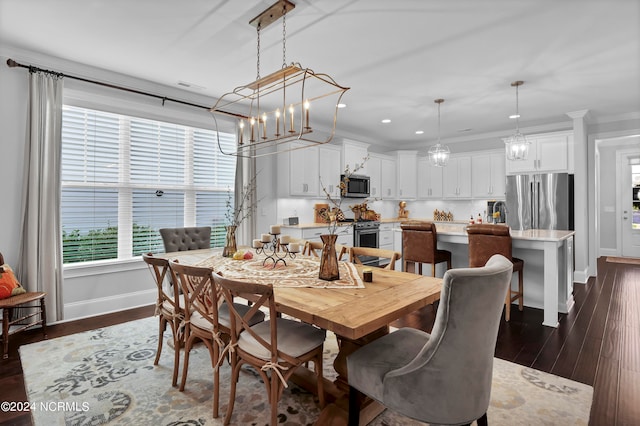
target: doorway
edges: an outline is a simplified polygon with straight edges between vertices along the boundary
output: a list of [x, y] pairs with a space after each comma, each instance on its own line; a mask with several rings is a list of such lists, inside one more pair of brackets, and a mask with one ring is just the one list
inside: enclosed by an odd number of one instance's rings
[[618, 200], [618, 210], [620, 213], [620, 227], [621, 254], [625, 257], [633, 257], [640, 258], [640, 153], [636, 150], [623, 150], [618, 152], [618, 165], [616, 177], [618, 192], [617, 196]]

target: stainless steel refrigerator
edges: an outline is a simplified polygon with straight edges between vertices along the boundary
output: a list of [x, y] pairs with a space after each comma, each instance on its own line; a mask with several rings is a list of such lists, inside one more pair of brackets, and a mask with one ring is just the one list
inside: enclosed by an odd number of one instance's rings
[[541, 174], [507, 176], [506, 183], [507, 224], [514, 230], [541, 229], [574, 230], [573, 179], [573, 175], [565, 173]]

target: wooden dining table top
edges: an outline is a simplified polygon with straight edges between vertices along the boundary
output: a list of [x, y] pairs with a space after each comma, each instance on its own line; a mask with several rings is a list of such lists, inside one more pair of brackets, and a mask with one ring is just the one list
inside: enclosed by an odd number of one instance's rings
[[[373, 282], [364, 282], [364, 288], [327, 288], [291, 287], [283, 288], [273, 287], [278, 311], [333, 332], [338, 335], [352, 340], [359, 339], [414, 311], [439, 300], [442, 283], [442, 279], [419, 275], [412, 273], [370, 267], [373, 271]], [[197, 264], [211, 256], [220, 256], [221, 249], [210, 249], [160, 254], [156, 256], [171, 259], [175, 259], [184, 264]], [[361, 276], [363, 265], [355, 265]]]

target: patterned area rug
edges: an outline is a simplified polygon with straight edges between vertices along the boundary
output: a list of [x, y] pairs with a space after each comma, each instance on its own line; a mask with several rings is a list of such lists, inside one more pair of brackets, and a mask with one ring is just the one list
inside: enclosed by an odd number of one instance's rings
[[[98, 425], [102, 424], [167, 425], [222, 425], [222, 418], [212, 419], [212, 370], [207, 349], [199, 345], [192, 351], [186, 388], [183, 393], [171, 386], [173, 350], [165, 344], [159, 366], [153, 366], [157, 341], [157, 317], [132, 322], [27, 345], [19, 348], [29, 399], [33, 406], [32, 413], [35, 425]], [[501, 360], [495, 359], [491, 406], [488, 413], [490, 425], [568, 424], [588, 425], [593, 389], [589, 386]], [[232, 423], [238, 425], [268, 425], [269, 411], [264, 386], [256, 372], [247, 367], [240, 376]], [[285, 390], [279, 405], [280, 425], [308, 425], [313, 423], [320, 413], [317, 398], [294, 385]], [[415, 425], [421, 424], [385, 410], [372, 424], [378, 426]], [[329, 333], [325, 347], [325, 376], [334, 379], [332, 361], [337, 351], [336, 338]], [[227, 406], [229, 367], [226, 363], [221, 372], [220, 412], [223, 417]]]

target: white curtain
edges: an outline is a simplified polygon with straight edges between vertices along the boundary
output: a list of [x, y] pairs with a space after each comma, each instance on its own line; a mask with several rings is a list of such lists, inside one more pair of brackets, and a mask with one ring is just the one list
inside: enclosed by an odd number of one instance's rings
[[62, 99], [62, 76], [32, 71], [29, 76], [29, 95], [23, 181], [22, 226], [22, 238], [19, 264], [17, 270], [22, 284], [29, 291], [46, 291], [47, 322], [63, 320], [62, 275], [62, 248], [60, 226], [60, 182]]

